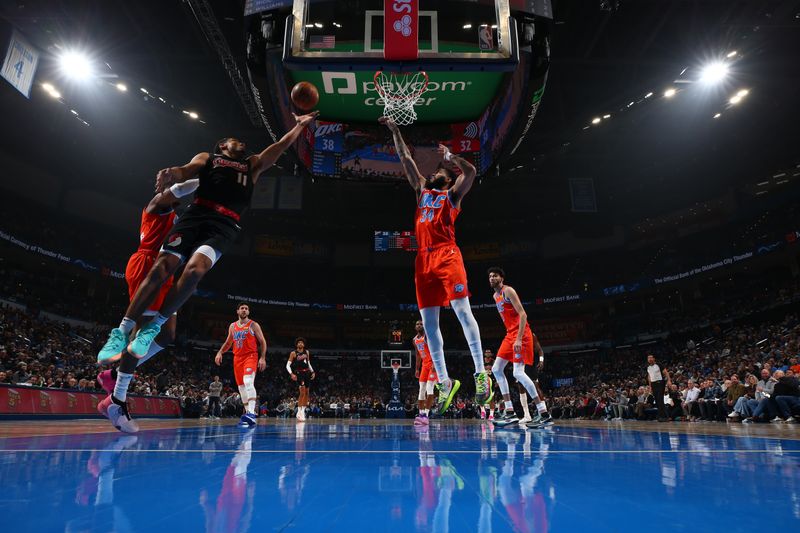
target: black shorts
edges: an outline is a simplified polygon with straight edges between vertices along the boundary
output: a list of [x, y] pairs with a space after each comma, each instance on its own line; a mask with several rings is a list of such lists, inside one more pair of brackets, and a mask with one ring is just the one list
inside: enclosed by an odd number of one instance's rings
[[222, 215], [211, 209], [198, 205], [193, 204], [183, 214], [167, 236], [160, 251], [180, 256], [184, 262], [201, 246], [206, 245], [214, 249], [220, 254], [224, 254], [236, 239], [241, 228], [232, 218]]
[[312, 380], [312, 371], [299, 371], [296, 373], [297, 377], [297, 382], [299, 386], [309, 387]]

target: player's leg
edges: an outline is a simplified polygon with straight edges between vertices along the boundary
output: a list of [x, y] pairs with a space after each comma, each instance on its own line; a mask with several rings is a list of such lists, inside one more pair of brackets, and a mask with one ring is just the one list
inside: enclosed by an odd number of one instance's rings
[[220, 252], [207, 245], [202, 245], [192, 254], [174, 288], [169, 293], [159, 311], [151, 321], [143, 326], [137, 333], [135, 338], [128, 346], [128, 350], [131, 354], [140, 358], [147, 354], [154, 339], [160, 334], [161, 328], [169, 319], [194, 293], [200, 281], [214, 265], [221, 256]]
[[427, 420], [427, 381], [423, 381], [420, 376], [419, 384], [418, 401], [418, 414], [414, 421], [414, 425], [420, 426], [424, 425]]
[[499, 351], [492, 368], [492, 373], [499, 386], [504, 403], [504, 407], [492, 423], [499, 427], [503, 427], [513, 423], [517, 423], [518, 419], [514, 411], [513, 404], [511, 400], [509, 384], [505, 374], [505, 368], [510, 361], [506, 358], [505, 341]]
[[520, 424], [527, 423], [532, 420], [530, 413], [528, 402], [528, 396], [525, 389], [522, 385], [518, 383], [518, 386], [520, 402], [522, 406], [524, 415], [522, 419], [520, 420]]
[[[525, 362], [514, 362], [514, 377], [525, 389], [531, 397], [533, 402], [538, 405], [541, 401], [538, 395], [538, 392], [532, 379], [527, 374], [525, 371]], [[532, 428], [538, 428], [543, 426], [552, 424], [552, 418], [545, 407], [544, 411], [540, 413], [536, 420], [527, 424], [527, 427]]]
[[110, 333], [108, 339], [98, 355], [98, 362], [102, 363], [115, 361], [120, 359], [128, 343], [130, 334], [136, 326], [137, 322], [157, 296], [163, 285], [180, 265], [180, 258], [174, 255], [161, 253], [158, 258], [136, 291], [118, 328], [114, 328]]
[[440, 306], [431, 306], [420, 309], [422, 320], [431, 354], [431, 359], [437, 375], [440, 385], [440, 390], [439, 397], [437, 401], [437, 409], [441, 415], [448, 409], [456, 393], [460, 387], [460, 381], [450, 379], [447, 370], [444, 357], [443, 344], [443, 339], [439, 324]]
[[256, 417], [257, 393], [254, 384], [257, 361], [254, 357], [247, 357], [238, 365], [239, 367], [236, 378], [239, 391], [245, 411], [240, 420], [240, 427], [251, 427], [256, 425]]

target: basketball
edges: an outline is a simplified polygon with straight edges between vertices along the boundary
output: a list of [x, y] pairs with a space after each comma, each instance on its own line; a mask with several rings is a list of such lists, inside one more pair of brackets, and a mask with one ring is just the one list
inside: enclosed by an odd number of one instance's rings
[[294, 104], [302, 111], [309, 111], [315, 107], [319, 100], [319, 93], [316, 87], [311, 83], [303, 81], [296, 84], [291, 91], [291, 98]]

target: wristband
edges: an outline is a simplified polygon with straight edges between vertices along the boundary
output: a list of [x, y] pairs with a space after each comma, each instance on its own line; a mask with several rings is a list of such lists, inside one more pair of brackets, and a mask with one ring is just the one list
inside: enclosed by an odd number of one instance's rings
[[452, 154], [448, 149], [443, 155], [443, 159], [448, 162], [452, 161], [451, 160]]

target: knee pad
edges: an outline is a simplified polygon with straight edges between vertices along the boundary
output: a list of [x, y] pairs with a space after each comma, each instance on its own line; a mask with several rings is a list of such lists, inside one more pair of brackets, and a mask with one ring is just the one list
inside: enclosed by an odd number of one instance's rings
[[418, 400], [425, 400], [427, 396], [426, 389], [427, 391], [427, 386], [426, 382], [420, 382], [419, 385], [419, 389]]
[[[247, 400], [256, 399], [257, 397], [256, 389], [254, 385], [255, 374], [252, 374], [243, 376], [243, 386], [242, 386], [245, 390]], [[245, 396], [242, 397], [245, 398]]]
[[426, 385], [426, 394], [429, 396], [433, 395], [435, 387], [435, 381], [428, 381]]

